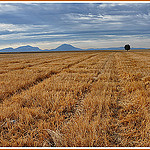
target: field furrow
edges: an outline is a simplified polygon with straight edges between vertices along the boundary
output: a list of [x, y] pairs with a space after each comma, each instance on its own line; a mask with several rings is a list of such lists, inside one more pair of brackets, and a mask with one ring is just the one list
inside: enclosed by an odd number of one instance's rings
[[3, 101], [4, 98], [9, 97], [16, 93], [20, 93], [23, 90], [25, 90], [39, 83], [55, 74], [59, 73], [64, 69], [68, 68], [83, 61], [92, 57], [96, 55], [92, 55], [84, 58], [79, 57], [71, 57], [64, 59], [60, 61], [59, 59], [57, 63], [44, 64], [38, 65], [38, 67], [33, 66], [33, 67], [28, 68], [25, 70], [11, 72], [5, 75], [0, 75], [1, 80], [0, 85], [0, 101]]
[[[79, 65], [75, 65], [73, 68], [69, 68], [69, 70], [64, 70], [68, 72], [66, 73], [71, 73], [67, 75], [70, 75], [68, 76], [72, 75], [72, 71], [73, 69], [73, 73], [80, 73], [80, 75], [85, 75], [85, 73], [88, 73], [89, 77], [90, 76], [89, 80], [85, 81], [87, 82], [87, 86], [84, 86], [84, 87], [81, 93], [80, 94], [78, 93], [76, 97], [77, 102], [76, 105], [75, 105], [71, 107], [75, 110], [72, 113], [72, 115], [67, 117], [65, 121], [63, 122], [68, 123], [69, 120], [70, 122], [70, 119], [74, 117], [75, 113], [78, 113], [79, 112], [81, 107], [80, 105], [82, 105], [82, 102], [87, 96], [91, 91], [91, 89], [94, 83], [97, 82], [98, 77], [100, 73], [102, 73], [103, 72], [106, 65], [112, 55], [113, 54], [108, 54], [110, 55], [103, 55], [103, 57], [98, 55], [96, 58], [88, 60], [89, 61], [82, 61], [84, 62], [77, 64]], [[88, 68], [89, 72], [86, 71], [82, 71], [83, 69], [86, 70], [85, 66], [88, 66]], [[95, 64], [95, 60], [97, 60], [96, 66]], [[93, 65], [92, 67], [90, 65], [90, 64], [94, 64]], [[91, 69], [92, 68], [93, 69], [91, 71]], [[100, 60], [99, 58], [100, 56]], [[82, 70], [81, 68], [82, 66]], [[76, 71], [75, 69], [76, 67]], [[85, 64], [87, 65], [84, 65]], [[89, 67], [91, 67], [91, 68], [90, 68]], [[101, 69], [101, 72], [100, 71]]]
[[[35, 66], [38, 66], [42, 64], [45, 64], [53, 62], [60, 60], [62, 60], [73, 57], [78, 57], [78, 55], [74, 54], [66, 57], [66, 55], [64, 54], [50, 54], [52, 55], [47, 54], [46, 56], [44, 55], [39, 54], [35, 55], [31, 56], [33, 55], [30, 56], [28, 54], [21, 56], [20, 55], [17, 57], [12, 59], [10, 56], [10, 58], [8, 57], [7, 59], [7, 55], [3, 58], [1, 58], [2, 61], [0, 63], [0, 74], [8, 73], [8, 72], [17, 70], [24, 69]], [[25, 59], [24, 60], [24, 56], [26, 58], [27, 56], [30, 58]]]
[[14, 64], [10, 66], [12, 67], [7, 66], [9, 67], [5, 68], [1, 67], [1, 69], [0, 74], [9, 73], [7, 72], [18, 70], [29, 68], [34, 66], [38, 66], [43, 64], [47, 64], [53, 62], [66, 59], [71, 57], [63, 57], [65, 58], [61, 58], [49, 60], [45, 61], [47, 60], [42, 60], [42, 62], [34, 63], [28, 63], [24, 64], [23, 62], [20, 66], [20, 64], [18, 61], [19, 65], [16, 65], [16, 63], [12, 63]]

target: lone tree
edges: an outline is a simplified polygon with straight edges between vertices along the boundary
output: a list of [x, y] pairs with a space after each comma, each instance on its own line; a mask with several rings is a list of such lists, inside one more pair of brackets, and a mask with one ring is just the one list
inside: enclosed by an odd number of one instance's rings
[[128, 50], [126, 51], [130, 50], [130, 46], [131, 45], [127, 44], [124, 46], [125, 50]]

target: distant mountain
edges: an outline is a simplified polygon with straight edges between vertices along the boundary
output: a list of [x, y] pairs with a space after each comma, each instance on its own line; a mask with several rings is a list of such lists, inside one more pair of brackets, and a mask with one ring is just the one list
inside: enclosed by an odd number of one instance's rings
[[22, 46], [15, 49], [15, 51], [20, 52], [25, 52], [36, 51], [40, 51], [42, 50], [37, 47], [33, 47], [29, 45], [26, 46]]
[[37, 47], [33, 47], [28, 45], [27, 46], [23, 46], [16, 48], [15, 49], [10, 47], [10, 48], [1, 49], [0, 52], [30, 52], [39, 51], [43, 51]]
[[[11, 47], [3, 49], [0, 50], [0, 52], [37, 52], [44, 51], [42, 52], [47, 51], [78, 51], [93, 50], [124, 50], [124, 47], [120, 47], [104, 48], [97, 48], [83, 49], [77, 48], [69, 44], [63, 44], [61, 45], [55, 49], [53, 49], [47, 50], [49, 49], [41, 50], [41, 49], [37, 47], [33, 47], [29, 45], [25, 46], [23, 46], [16, 48], [15, 49]], [[146, 49], [144, 48], [131, 48], [131, 50], [136, 49]]]
[[51, 51], [76, 51], [81, 50], [83, 49], [77, 48], [69, 44], [62, 44], [62, 45], [58, 47], [55, 49], [51, 49]]
[[14, 51], [14, 49], [10, 47], [9, 48], [1, 49], [0, 52], [10, 52]]

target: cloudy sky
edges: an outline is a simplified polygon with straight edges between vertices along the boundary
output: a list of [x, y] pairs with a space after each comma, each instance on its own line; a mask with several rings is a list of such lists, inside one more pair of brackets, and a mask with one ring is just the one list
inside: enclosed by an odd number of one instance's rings
[[141, 47], [150, 48], [150, 3], [117, 3], [113, 2], [109, 3], [21, 3], [0, 3], [0, 49], [8, 47], [17, 48], [15, 47], [26, 45], [37, 46], [42, 49], [50, 49], [55, 48], [60, 45], [66, 43], [81, 48], [98, 48], [117, 47], [121, 47], [128, 43], [131, 44], [131, 47]]

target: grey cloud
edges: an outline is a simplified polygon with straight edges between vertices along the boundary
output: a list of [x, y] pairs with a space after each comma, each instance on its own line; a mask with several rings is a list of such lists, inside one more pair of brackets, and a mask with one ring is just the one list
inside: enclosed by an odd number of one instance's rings
[[[59, 41], [67, 39], [71, 39], [86, 40], [100, 38], [105, 39], [108, 35], [125, 36], [123, 35], [136, 36], [143, 36], [150, 37], [150, 30], [149, 32], [150, 25], [150, 3], [137, 3], [133, 4], [123, 3], [119, 4], [115, 3], [92, 3], [32, 3], [34, 4], [26, 3], [22, 4], [22, 3], [9, 4], [0, 4], [0, 23], [17, 25], [18, 28], [23, 26], [28, 27], [25, 31], [16, 32], [12, 31], [6, 30], [0, 32], [0, 36], [3, 35], [8, 35], [17, 34], [23, 37], [20, 39], [16, 39], [16, 41], [24, 42], [31, 41], [35, 42], [47, 40], [54, 41]], [[15, 39], [10, 39], [8, 40], [15, 43]], [[55, 37], [50, 35], [58, 35]], [[7, 10], [3, 9], [7, 7]]]
[[0, 35], [5, 35], [17, 33], [19, 32], [10, 31], [6, 30], [4, 31], [0, 31]]

